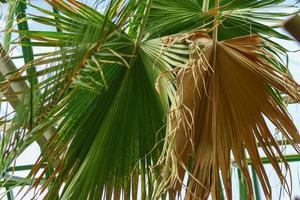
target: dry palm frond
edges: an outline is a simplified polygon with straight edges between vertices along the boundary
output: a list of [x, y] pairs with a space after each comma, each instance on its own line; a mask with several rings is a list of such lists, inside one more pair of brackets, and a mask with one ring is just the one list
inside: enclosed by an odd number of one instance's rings
[[[276, 60], [274, 56], [264, 48], [264, 40], [256, 35], [237, 38], [217, 43], [215, 52], [213, 41], [207, 36], [203, 35], [203, 37], [191, 42], [191, 55], [188, 63], [178, 74], [178, 92], [179, 104], [176, 114], [172, 114], [170, 127], [175, 134], [174, 144], [178, 163], [184, 163], [178, 170], [177, 182], [172, 182], [171, 197], [181, 190], [183, 178], [188, 167], [189, 178], [186, 199], [207, 199], [210, 193], [214, 199], [219, 199], [219, 185], [223, 183], [228, 200], [232, 198], [231, 177], [232, 157], [238, 165], [245, 179], [248, 192], [248, 199], [254, 199], [251, 178], [246, 160], [247, 153], [262, 185], [266, 198], [270, 199], [272, 195], [269, 181], [258, 151], [259, 144], [267, 156], [285, 188], [289, 191], [286, 179], [278, 163], [277, 156], [282, 160], [287, 171], [289, 171], [289, 167], [274, 137], [267, 126], [267, 119], [274, 124], [293, 145], [295, 149], [299, 150], [295, 142], [300, 142], [300, 137], [283, 104], [279, 101], [273, 90], [281, 91], [297, 101], [300, 101], [300, 96], [297, 90], [299, 86], [287, 73], [280, 70], [273, 64], [267, 61], [269, 58]], [[165, 176], [170, 176], [165, 171]]]

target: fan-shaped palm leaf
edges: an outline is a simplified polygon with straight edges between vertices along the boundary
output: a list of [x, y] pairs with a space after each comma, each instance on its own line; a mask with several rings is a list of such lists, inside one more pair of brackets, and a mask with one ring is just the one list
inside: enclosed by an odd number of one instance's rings
[[[178, 114], [174, 114], [175, 119], [172, 120], [174, 129], [177, 129], [176, 144], [177, 142], [176, 153], [180, 161], [187, 165], [192, 160], [191, 174], [187, 189], [188, 199], [207, 199], [211, 190], [216, 199], [219, 195], [220, 176], [226, 190], [227, 198], [232, 199], [231, 176], [232, 158], [238, 164], [244, 175], [247, 183], [248, 199], [254, 198], [251, 180], [246, 161], [246, 152], [250, 158], [261, 182], [266, 197], [271, 199], [271, 188], [258, 151], [258, 145], [262, 146], [264, 151], [284, 185], [285, 180], [276, 158], [277, 154], [284, 162], [286, 167], [288, 167], [275, 139], [267, 126], [266, 118], [272, 122], [293, 145], [299, 151], [295, 142], [300, 140], [299, 134], [288, 115], [286, 110], [272, 90], [275, 89], [287, 94], [298, 101], [300, 97], [298, 91], [299, 85], [284, 72], [279, 70], [275, 65], [264, 59], [262, 55], [266, 55], [271, 59], [275, 59], [274, 55], [264, 49], [265, 41], [257, 35], [249, 36], [218, 42], [215, 51], [213, 41], [206, 35], [202, 34], [190, 45], [194, 46], [194, 52], [186, 66], [178, 75], [179, 88], [178, 93], [180, 100]], [[184, 174], [181, 168], [179, 174], [182, 182]]]
[[[22, 41], [22, 45], [60, 48], [41, 57], [10, 74], [9, 81], [1, 83], [4, 89], [9, 82], [16, 82], [29, 79], [28, 75], [21, 74], [27, 69], [34, 67], [38, 69], [36, 75], [40, 81], [34, 89], [38, 94], [35, 101], [36, 119], [35, 127], [27, 137], [28, 142], [44, 134], [45, 130], [55, 126], [56, 130], [53, 136], [49, 139], [49, 144], [44, 148], [40, 159], [31, 173], [34, 177], [44, 162], [54, 161], [48, 164], [33, 186], [37, 185], [50, 166], [54, 164], [55, 170], [41, 189], [41, 193], [52, 182], [52, 186], [47, 195], [47, 199], [52, 199], [66, 182], [63, 199], [75, 198], [84, 199], [88, 196], [92, 198], [99, 198], [104, 194], [107, 198], [113, 194], [118, 195], [123, 194], [124, 198], [130, 195], [137, 197], [137, 187], [141, 187], [144, 197], [152, 190], [151, 181], [154, 175], [149, 173], [150, 168], [157, 160], [162, 145], [161, 141], [164, 137], [165, 117], [165, 112], [168, 108], [168, 97], [166, 89], [167, 85], [160, 88], [160, 95], [156, 92], [155, 83], [161, 73], [170, 70], [169, 66], [165, 62], [157, 61], [154, 56], [159, 54], [161, 46], [154, 43], [141, 43], [143, 22], [138, 28], [137, 41], [132, 40], [121, 28], [123, 23], [121, 19], [135, 10], [138, 4], [127, 3], [122, 11], [115, 11], [117, 3], [112, 3], [104, 16], [83, 4], [72, 1], [49, 1], [50, 5], [56, 8], [61, 14], [52, 13], [35, 5], [31, 6], [50, 16], [48, 17], [31, 15], [28, 19], [43, 24], [59, 28], [63, 32], [29, 31], [19, 31], [24, 37], [32, 40], [32, 42]], [[110, 21], [116, 17], [120, 20], [115, 24]], [[138, 175], [143, 178], [142, 184], [138, 184]], [[147, 11], [149, 4], [142, 4], [143, 8]], [[17, 124], [12, 129], [17, 129]]]

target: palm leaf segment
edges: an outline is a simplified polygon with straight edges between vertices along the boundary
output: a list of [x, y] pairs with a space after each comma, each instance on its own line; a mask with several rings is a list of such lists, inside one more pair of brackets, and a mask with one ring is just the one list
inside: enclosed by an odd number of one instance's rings
[[[299, 101], [298, 86], [289, 75], [285, 67], [278, 59], [277, 54], [282, 53], [284, 49], [259, 35], [240, 37], [256, 33], [288, 39], [267, 26], [252, 20], [270, 20], [285, 14], [254, 13], [254, 9], [276, 5], [283, 1], [221, 1], [221, 7], [213, 9], [214, 4], [208, 4], [209, 12], [202, 8], [205, 2], [188, 0], [184, 1], [111, 1], [103, 15], [93, 9], [75, 1], [62, 1], [54, 0], [48, 2], [59, 14], [31, 5], [48, 16], [31, 16], [27, 19], [57, 28], [62, 32], [28, 31], [20, 31], [23, 36], [33, 40], [29, 42], [22, 42], [22, 45], [56, 47], [55, 51], [36, 59], [34, 62], [19, 69], [9, 81], [29, 80], [28, 76], [21, 73], [34, 66], [40, 83], [35, 86], [35, 127], [27, 137], [27, 142], [36, 139], [48, 129], [55, 126], [55, 134], [51, 137], [31, 175], [37, 176], [39, 168], [48, 160], [48, 165], [32, 187], [37, 185], [50, 166], [54, 164], [55, 170], [41, 189], [41, 193], [48, 187], [47, 199], [52, 199], [63, 186], [62, 199], [92, 199], [118, 197], [137, 199], [139, 189], [143, 198], [161, 193], [167, 186], [171, 187], [170, 196], [174, 198], [183, 185], [182, 181], [185, 170], [190, 173], [186, 194], [189, 199], [207, 198], [211, 190], [214, 198], [218, 199], [220, 179], [226, 190], [227, 198], [231, 199], [231, 151], [236, 162], [242, 171], [247, 183], [249, 198], [253, 198], [251, 181], [246, 164], [245, 150], [249, 154], [267, 197], [271, 197], [271, 190], [257, 148], [257, 142], [261, 145], [283, 183], [286, 183], [275, 158], [276, 153], [285, 160], [265, 122], [265, 116], [276, 126], [291, 143], [299, 141], [298, 134], [279, 99], [278, 90]], [[211, 33], [214, 16], [218, 21], [218, 39], [223, 41], [215, 44], [206, 33]], [[153, 166], [161, 158], [158, 166], [150, 173], [149, 166]], [[173, 107], [175, 111], [169, 111], [169, 103]], [[163, 148], [161, 142], [165, 136], [166, 140]], [[169, 125], [165, 130], [167, 114]], [[18, 129], [18, 120], [12, 129]], [[169, 82], [176, 75], [176, 82]], [[173, 91], [177, 85], [177, 96]], [[191, 167], [187, 167], [191, 160]]]

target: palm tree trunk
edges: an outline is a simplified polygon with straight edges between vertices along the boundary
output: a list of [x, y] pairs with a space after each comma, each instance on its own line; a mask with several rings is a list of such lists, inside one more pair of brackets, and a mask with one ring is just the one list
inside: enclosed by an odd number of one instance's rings
[[[24, 101], [24, 96], [20, 95], [22, 94], [16, 95], [16, 94], [21, 91], [25, 91], [28, 87], [28, 86], [24, 80], [20, 81], [11, 83], [4, 93], [4, 94], [7, 98], [9, 96], [8, 101], [9, 103], [16, 112], [17, 110], [18, 105]], [[16, 66], [14, 64], [7, 53], [4, 49], [0, 43], [0, 77], [1, 81], [6, 80], [4, 79], [8, 80], [11, 76], [6, 74], [17, 70]], [[38, 140], [37, 141], [37, 142], [41, 148], [42, 148], [46, 145], [47, 141], [53, 134], [55, 130], [55, 128], [50, 128], [49, 130], [45, 132], [44, 136]]]

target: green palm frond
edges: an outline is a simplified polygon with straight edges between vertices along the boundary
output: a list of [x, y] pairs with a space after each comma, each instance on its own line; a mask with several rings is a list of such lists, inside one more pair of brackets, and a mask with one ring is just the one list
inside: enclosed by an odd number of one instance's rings
[[[220, 1], [220, 8], [214, 8], [213, 1], [210, 1], [209, 11], [202, 11], [203, 1], [185, 0], [187, 1], [156, 0], [158, 1], [154, 1], [150, 15], [148, 30], [154, 37], [159, 37], [181, 33], [192, 32], [202, 30], [206, 30], [210, 31], [214, 20], [213, 17], [218, 9], [218, 21], [219, 31], [218, 36], [219, 40], [223, 40], [245, 35], [258, 34], [262, 34], [268, 36], [276, 37], [284, 39], [290, 39], [286, 36], [269, 27], [267, 23], [276, 22], [276, 24], [280, 24], [282, 22], [283, 18], [289, 16], [299, 10], [293, 5], [287, 5], [283, 6], [277, 5], [285, 1], [281, 0], [259, 1], [248, 0], [250, 1], [238, 1], [226, 0]], [[281, 8], [293, 8], [291, 12], [272, 12], [272, 8], [277, 6]]]
[[[122, 24], [125, 19], [120, 20], [120, 24], [115, 24], [111, 22], [117, 16], [119, 20], [130, 12], [127, 8], [118, 13], [113, 2], [103, 15], [84, 5], [73, 1], [52, 1], [48, 3], [60, 12], [58, 14], [30, 4], [34, 8], [50, 16], [43, 16], [29, 15], [25, 20], [31, 20], [42, 24], [59, 28], [62, 32], [42, 31], [33, 31], [17, 30], [23, 37], [31, 40], [21, 40], [20, 44], [24, 46], [43, 47], [55, 47], [55, 50], [37, 58], [32, 62], [11, 73], [8, 81], [3, 83], [3, 88], [11, 82], [28, 81], [31, 77], [23, 72], [34, 67], [39, 70], [35, 73], [40, 82], [32, 88], [36, 93], [34, 105], [36, 116], [34, 129], [29, 132], [23, 145], [42, 136], [46, 130], [55, 127], [54, 135], [49, 139], [49, 143], [43, 149], [40, 159], [31, 173], [33, 177], [40, 176], [32, 187], [36, 186], [47, 171], [54, 166], [56, 169], [42, 187], [41, 192], [52, 182], [52, 186], [47, 195], [47, 199], [52, 199], [65, 184], [62, 198], [66, 199], [78, 197], [84, 199], [88, 196], [92, 198], [99, 198], [103, 195], [109, 196], [115, 193], [137, 196], [138, 187], [142, 187], [145, 196], [153, 191], [151, 180], [155, 177], [155, 173], [150, 173], [150, 167], [156, 163], [160, 155], [165, 133], [166, 113], [169, 106], [169, 93], [174, 93], [174, 87], [167, 84], [160, 86], [160, 94], [156, 90], [155, 85], [160, 75], [164, 72], [170, 70], [169, 64], [158, 60], [154, 56], [160, 56], [161, 43], [156, 44], [152, 42], [143, 43], [141, 39], [143, 35], [143, 20], [137, 30], [136, 38], [131, 38], [124, 32]], [[45, 162], [49, 163], [41, 175], [37, 175], [39, 169]], [[143, 184], [138, 184], [136, 176], [142, 176], [144, 180]], [[15, 130], [20, 123], [16, 123], [11, 130]], [[130, 8], [140, 8], [127, 3]], [[135, 187], [135, 191], [129, 192], [131, 187]], [[162, 77], [160, 81], [165, 82], [166, 77]], [[144, 9], [148, 9], [149, 4], [145, 4]]]

